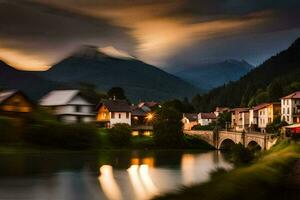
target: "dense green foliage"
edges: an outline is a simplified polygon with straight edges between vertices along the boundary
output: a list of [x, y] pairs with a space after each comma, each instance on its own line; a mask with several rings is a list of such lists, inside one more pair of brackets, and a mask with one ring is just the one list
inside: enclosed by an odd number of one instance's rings
[[192, 130], [214, 130], [215, 126], [216, 128], [216, 123], [210, 123], [209, 125], [205, 125], [203, 126], [199, 124], [192, 127]]
[[300, 89], [300, 79], [299, 81], [300, 73], [300, 39], [298, 39], [286, 50], [272, 57], [261, 65], [251, 71], [239, 80], [235, 82], [231, 82], [223, 86], [214, 89], [204, 95], [198, 95], [193, 98], [192, 103], [197, 111], [212, 111], [218, 106], [236, 107], [239, 106], [252, 106], [264, 102], [278, 101], [280, 97], [288, 94]]
[[240, 167], [228, 172], [224, 173], [221, 172], [214, 174], [211, 180], [205, 183], [195, 185], [181, 190], [175, 193], [169, 194], [154, 198], [157, 200], [187, 200], [198, 199], [199, 196], [204, 200], [230, 200], [234, 199], [247, 200], [283, 199], [288, 192], [284, 190], [287, 175], [292, 165], [297, 158], [299, 158], [300, 152], [300, 146], [288, 144], [285, 141], [284, 144], [279, 144], [274, 147], [257, 160], [254, 164], [246, 167]]
[[12, 119], [4, 117], [0, 117], [0, 143], [4, 143], [17, 142], [19, 139], [19, 132], [17, 126], [15, 125], [16, 121], [15, 123]]
[[119, 124], [115, 124], [108, 132], [109, 139], [112, 145], [119, 147], [125, 147], [130, 145], [131, 139], [131, 129], [130, 125], [123, 123], [125, 124], [121, 123]]
[[114, 99], [114, 98], [117, 99], [121, 100], [126, 99], [127, 99], [125, 95], [125, 93], [123, 89], [119, 87], [113, 87], [109, 90], [108, 90], [107, 94], [109, 98]]
[[25, 119], [13, 119], [1, 117], [0, 120], [0, 143], [7, 143], [11, 144], [16, 143], [27, 143], [35, 145], [51, 147], [60, 148], [81, 150], [82, 149], [94, 148], [99, 143], [98, 138], [98, 131], [95, 125], [89, 124], [65, 124], [58, 121], [53, 116], [42, 110], [39, 110], [26, 117]]
[[96, 147], [97, 143], [98, 143], [97, 128], [92, 125], [86, 124], [64, 124], [59, 122], [53, 121], [45, 121], [37, 124], [31, 124], [26, 127], [23, 137], [26, 142], [37, 145], [69, 149], [74, 149], [78, 150], [91, 148]]
[[182, 117], [182, 114], [172, 107], [166, 106], [162, 106], [162, 108], [161, 109], [157, 111], [154, 122], [153, 126], [154, 130], [154, 135], [153, 135], [156, 146], [157, 145], [164, 148], [172, 148], [176, 147], [177, 148], [181, 146], [183, 141], [183, 134], [182, 127], [183, 125], [181, 121]]
[[288, 124], [287, 122], [283, 121], [281, 121], [281, 117], [279, 116], [275, 118], [272, 123], [267, 124], [266, 128], [266, 132], [269, 133], [280, 134], [281, 129], [283, 126], [287, 126]]
[[230, 155], [230, 161], [234, 163], [236, 165], [242, 165], [249, 164], [254, 158], [255, 153], [255, 149], [246, 148], [245, 146], [240, 143], [239, 144], [235, 144], [230, 150], [229, 157]]

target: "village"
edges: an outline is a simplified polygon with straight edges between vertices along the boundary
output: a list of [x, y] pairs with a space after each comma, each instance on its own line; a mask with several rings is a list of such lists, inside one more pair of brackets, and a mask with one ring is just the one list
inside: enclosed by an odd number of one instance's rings
[[[157, 102], [141, 102], [135, 105], [130, 103], [125, 99], [119, 99], [113, 98], [101, 100], [97, 105], [91, 103], [81, 95], [80, 90], [55, 90], [50, 92], [40, 99], [37, 105], [31, 100], [23, 92], [15, 90], [7, 90], [0, 93], [0, 112], [2, 116], [21, 118], [27, 113], [31, 112], [38, 107], [40, 107], [57, 117], [59, 121], [69, 124], [80, 123], [96, 123], [98, 127], [111, 128], [118, 124], [128, 124], [132, 129], [132, 136], [141, 135], [150, 136], [153, 130], [152, 121], [154, 120], [155, 110], [161, 108], [161, 104]], [[267, 127], [276, 122], [281, 124], [287, 134], [300, 133], [300, 90], [287, 96], [281, 98], [281, 102], [263, 103], [251, 108], [237, 108], [217, 107], [214, 112], [208, 113], [183, 113], [182, 124], [183, 122], [183, 131], [196, 130], [196, 127], [202, 127], [202, 130], [210, 125], [215, 124], [220, 116], [225, 114], [229, 115], [230, 121], [226, 121], [224, 129], [237, 132], [254, 133], [261, 133], [259, 134], [270, 133]]]

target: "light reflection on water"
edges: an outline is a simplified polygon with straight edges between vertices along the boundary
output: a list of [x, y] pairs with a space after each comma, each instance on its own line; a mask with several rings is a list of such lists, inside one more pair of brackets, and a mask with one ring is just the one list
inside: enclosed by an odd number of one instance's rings
[[78, 157], [77, 155], [60, 156], [56, 155], [45, 158], [44, 154], [39, 156], [28, 155], [25, 157], [12, 157], [0, 155], [0, 195], [0, 199], [27, 199], [72, 200], [83, 199], [92, 200], [96, 199], [121, 200], [141, 200], [148, 199], [158, 194], [178, 189], [182, 185], [188, 185], [209, 180], [210, 173], [217, 168], [222, 167], [226, 169], [231, 169], [232, 167], [223, 157], [219, 152], [213, 152], [203, 153], [199, 152], [165, 151], [161, 152], [157, 151], [153, 152], [149, 151], [129, 152], [104, 152], [100, 155]]

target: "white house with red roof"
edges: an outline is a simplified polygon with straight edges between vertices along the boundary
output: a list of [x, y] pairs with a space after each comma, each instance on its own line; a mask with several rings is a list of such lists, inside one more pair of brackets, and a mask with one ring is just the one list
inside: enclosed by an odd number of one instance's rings
[[199, 113], [198, 116], [198, 122], [201, 126], [205, 126], [208, 125], [213, 122], [216, 121], [217, 117], [214, 113]]
[[289, 124], [300, 123], [300, 91], [298, 91], [291, 94], [281, 98], [281, 117], [282, 121], [285, 121]]

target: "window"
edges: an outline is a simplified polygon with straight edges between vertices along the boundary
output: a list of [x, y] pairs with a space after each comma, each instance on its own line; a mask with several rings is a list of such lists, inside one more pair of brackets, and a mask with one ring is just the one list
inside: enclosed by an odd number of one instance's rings
[[113, 111], [111, 114], [111, 118], [114, 119], [115, 117], [115, 113]]
[[285, 108], [282, 109], [282, 114], [285, 114]]
[[121, 113], [119, 113], [119, 119], [121, 119]]
[[287, 108], [287, 114], [289, 114], [289, 108]]
[[287, 116], [287, 122], [289, 122], [289, 116]]
[[129, 112], [126, 112], [126, 117], [128, 120], [129, 116]]
[[75, 112], [81, 112], [81, 106], [77, 105], [75, 107]]

